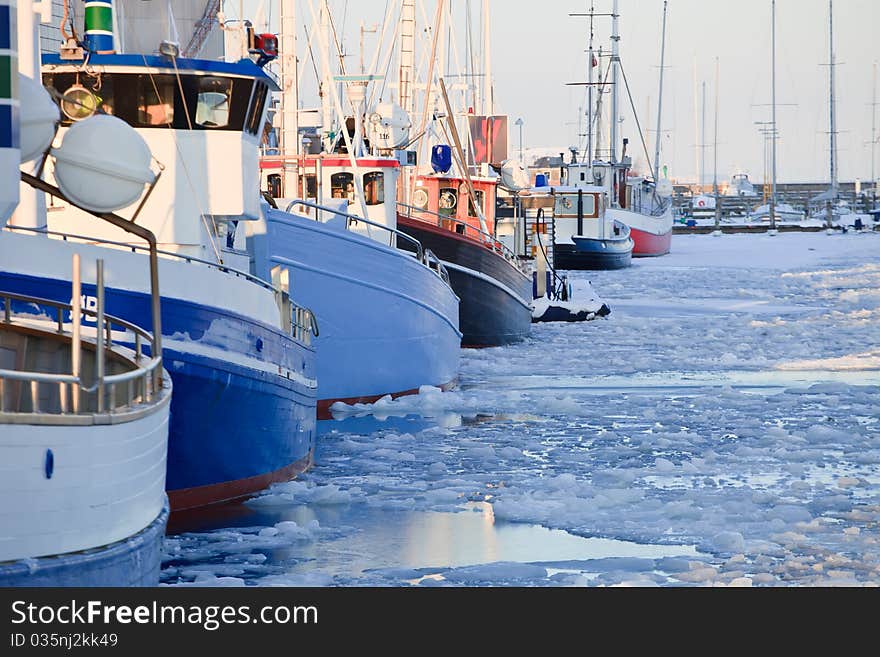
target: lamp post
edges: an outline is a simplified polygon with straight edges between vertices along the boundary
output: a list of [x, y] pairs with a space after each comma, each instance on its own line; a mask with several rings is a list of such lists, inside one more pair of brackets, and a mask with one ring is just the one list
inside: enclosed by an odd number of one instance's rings
[[522, 118], [518, 118], [514, 124], [519, 127], [519, 157], [520, 161], [524, 163], [523, 146], [523, 128], [524, 122]]

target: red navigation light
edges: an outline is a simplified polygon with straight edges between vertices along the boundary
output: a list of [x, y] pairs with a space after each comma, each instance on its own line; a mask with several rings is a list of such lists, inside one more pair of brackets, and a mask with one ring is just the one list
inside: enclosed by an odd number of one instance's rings
[[268, 57], [275, 58], [278, 56], [278, 39], [276, 35], [269, 33], [262, 34], [256, 34], [254, 37], [254, 42], [255, 50], [260, 51]]

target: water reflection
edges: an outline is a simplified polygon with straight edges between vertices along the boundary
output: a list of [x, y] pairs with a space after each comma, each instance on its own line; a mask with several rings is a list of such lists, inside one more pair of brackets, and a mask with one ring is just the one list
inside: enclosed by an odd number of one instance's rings
[[[310, 542], [298, 542], [286, 547], [266, 551], [266, 564], [277, 566], [273, 571], [274, 575], [305, 576], [314, 573], [347, 580], [377, 571], [420, 570], [419, 577], [430, 576], [431, 571], [501, 562], [535, 563], [540, 562], [578, 562], [611, 557], [631, 557], [653, 559], [667, 557], [696, 557], [700, 555], [693, 546], [643, 545], [625, 541], [597, 538], [585, 538], [535, 525], [496, 522], [491, 505], [484, 502], [470, 503], [462, 512], [412, 511], [392, 511], [361, 505], [331, 506], [291, 506], [269, 510], [241, 505], [225, 508], [226, 516], [217, 515], [214, 529], [252, 531], [254, 527], [271, 527], [280, 522], [294, 521], [302, 528], [319, 523], [320, 527], [333, 528]], [[203, 518], [197, 531], [211, 530], [210, 522]], [[406, 573], [402, 573], [404, 581], [409, 581]]]

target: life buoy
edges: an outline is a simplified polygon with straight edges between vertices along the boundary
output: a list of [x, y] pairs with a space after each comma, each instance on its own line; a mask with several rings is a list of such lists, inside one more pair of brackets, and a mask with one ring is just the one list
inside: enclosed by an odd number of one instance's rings
[[702, 200], [698, 201], [698, 207], [702, 208], [706, 205], [705, 201], [701, 199]]

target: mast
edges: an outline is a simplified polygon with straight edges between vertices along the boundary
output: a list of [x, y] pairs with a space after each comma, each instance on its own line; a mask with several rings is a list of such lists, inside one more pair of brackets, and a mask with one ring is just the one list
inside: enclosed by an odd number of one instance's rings
[[335, 144], [336, 138], [334, 127], [333, 91], [332, 87], [334, 83], [330, 66], [331, 56], [330, 42], [331, 44], [330, 13], [327, 0], [323, 0], [320, 5], [319, 43], [325, 51], [321, 56], [322, 68], [322, 80], [320, 86], [320, 92], [322, 112], [322, 130], [324, 134], [324, 152], [330, 152]]
[[706, 178], [706, 149], [707, 145], [706, 138], [706, 81], [701, 82], [702, 96], [702, 109], [700, 151], [700, 189], [702, 193]]
[[876, 163], [876, 147], [878, 142], [876, 109], [878, 105], [877, 100], [877, 77], [878, 65], [876, 61], [873, 66], [873, 81], [872, 104], [872, 130], [871, 153], [871, 170], [872, 192], [872, 210], [876, 204], [877, 181], [875, 165]]
[[591, 169], [594, 161], [593, 152], [593, 122], [594, 100], [593, 94], [594, 82], [594, 71], [596, 59], [594, 51], [594, 29], [593, 14], [595, 10], [595, 4], [591, 2], [590, 17], [590, 31], [588, 51], [588, 85], [587, 122], [587, 142], [586, 157], [587, 163]]
[[297, 174], [296, 167], [288, 164], [299, 156], [300, 147], [299, 140], [298, 107], [298, 82], [296, 16], [295, 0], [280, 0], [281, 46], [281, 80], [282, 92], [280, 100], [280, 148], [283, 166], [283, 193], [289, 197], [297, 187]]
[[832, 206], [838, 195], [837, 144], [836, 114], [835, 105], [835, 66], [833, 16], [833, 0], [829, 0], [829, 33], [830, 37], [829, 60], [830, 73], [829, 77], [830, 127], [830, 195], [827, 206], [827, 223], [829, 228], [833, 226]]
[[721, 212], [721, 208], [718, 181], [718, 130], [719, 108], [720, 88], [719, 84], [720, 78], [720, 58], [716, 56], [715, 95], [714, 139], [713, 156], [714, 154], [714, 165], [713, 188], [715, 200], [715, 226], [717, 230], [720, 224]]
[[776, 210], [777, 174], [777, 143], [778, 135], [777, 130], [776, 107], [776, 1], [772, 0], [772, 23], [771, 66], [772, 70], [771, 77], [772, 95], [772, 124], [771, 129], [772, 157], [771, 170], [772, 181], [770, 201], [769, 205], [770, 215], [770, 231], [776, 230]]
[[668, 0], [664, 0], [662, 30], [660, 70], [659, 93], [657, 119], [657, 127], [655, 141], [654, 174], [655, 182], [659, 181], [661, 144], [663, 84], [664, 80], [666, 33], [667, 11]]
[[486, 117], [494, 114], [494, 97], [492, 79], [491, 44], [490, 13], [490, 0], [483, 0], [483, 36], [484, 40], [483, 49], [483, 70], [484, 80], [483, 103], [483, 113]]
[[412, 115], [414, 105], [415, 42], [416, 21], [415, 6], [415, 0], [402, 0], [399, 36], [399, 60], [398, 101], [402, 109]]
[[610, 159], [612, 164], [617, 163], [617, 150], [619, 115], [618, 83], [619, 69], [619, 44], [620, 40], [619, 29], [619, 0], [614, 0], [612, 8], [612, 60], [611, 64], [612, 68], [612, 97], [610, 123]]

